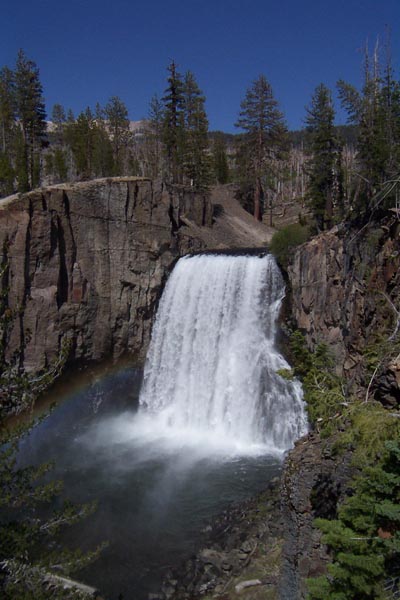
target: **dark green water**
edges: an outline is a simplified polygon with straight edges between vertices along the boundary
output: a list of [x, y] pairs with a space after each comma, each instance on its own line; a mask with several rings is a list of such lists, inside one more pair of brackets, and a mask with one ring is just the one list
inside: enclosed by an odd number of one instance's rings
[[71, 385], [58, 385], [52, 395], [59, 405], [21, 444], [21, 462], [55, 461], [54, 477], [64, 480], [65, 496], [77, 502], [98, 501], [98, 509], [95, 514], [64, 534], [63, 540], [82, 548], [91, 548], [105, 539], [110, 543], [99, 560], [86, 570], [76, 574], [76, 578], [98, 588], [107, 599], [116, 599], [122, 593], [124, 600], [145, 600], [150, 592], [157, 591], [168, 568], [179, 564], [199, 547], [202, 531], [210, 518], [229, 506], [263, 489], [266, 483], [280, 471], [280, 463], [276, 458], [265, 456], [231, 456], [220, 449], [216, 452], [205, 444], [188, 445], [187, 440], [164, 440], [161, 431], [153, 432], [148, 420], [144, 426], [136, 414], [142, 373], [135, 369], [124, 366], [113, 371], [89, 372], [70, 381]]

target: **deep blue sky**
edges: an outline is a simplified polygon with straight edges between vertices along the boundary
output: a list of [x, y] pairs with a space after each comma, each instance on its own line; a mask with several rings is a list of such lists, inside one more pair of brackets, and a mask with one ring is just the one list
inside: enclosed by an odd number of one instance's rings
[[[300, 127], [313, 90], [322, 81], [332, 88], [340, 77], [359, 86], [361, 79], [362, 49], [368, 39], [372, 48], [378, 35], [383, 39], [387, 24], [391, 29], [392, 53], [397, 75], [400, 79], [400, 0], [140, 0], [51, 0], [5, 0], [1, 9], [0, 65], [13, 66], [20, 46], [39, 67], [48, 113], [57, 101], [77, 113], [88, 105], [93, 106], [98, 100], [103, 106], [112, 95], [119, 95], [127, 105], [131, 119], [137, 120], [147, 115], [149, 101], [154, 93], [162, 94], [165, 87], [166, 66], [173, 57], [182, 72], [190, 69], [195, 75], [207, 98], [207, 107], [211, 128], [232, 131], [245, 90], [258, 75], [263, 73], [270, 82], [292, 129]], [[339, 113], [338, 120], [343, 122], [345, 116]]]

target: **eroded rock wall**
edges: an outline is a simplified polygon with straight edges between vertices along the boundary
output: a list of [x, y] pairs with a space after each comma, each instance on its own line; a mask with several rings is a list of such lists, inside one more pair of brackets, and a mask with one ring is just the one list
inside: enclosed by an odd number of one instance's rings
[[203, 241], [186, 230], [181, 236], [180, 219], [187, 212], [198, 227], [210, 226], [212, 222], [212, 208], [208, 198], [173, 192], [149, 180], [134, 178], [113, 178], [69, 185], [60, 185], [3, 200], [0, 205], [0, 246], [9, 265], [8, 281], [2, 282], [8, 289], [7, 297], [11, 309], [21, 308], [21, 316], [15, 320], [9, 346], [10, 353], [25, 340], [24, 363], [27, 369], [39, 370], [56, 358], [64, 338], [72, 340], [72, 359], [98, 360], [109, 355], [117, 357], [126, 352], [142, 359], [147, 349], [155, 306], [166, 278], [175, 261], [181, 254], [204, 247]]
[[[337, 371], [353, 389], [366, 384], [366, 348], [391, 335], [395, 329], [398, 316], [396, 312], [400, 299], [400, 227], [396, 218], [388, 214], [379, 225], [373, 224], [358, 232], [334, 229], [315, 238], [297, 249], [289, 273], [292, 294], [291, 305], [294, 322], [303, 332], [310, 348], [321, 342], [328, 345], [336, 360]], [[388, 402], [397, 402], [400, 398], [398, 387], [400, 380], [400, 364], [391, 364], [376, 382], [376, 388], [384, 386]]]
[[[371, 382], [371, 371], [368, 367], [368, 353], [372, 347], [378, 351], [380, 342], [398, 343], [400, 292], [400, 226], [396, 215], [387, 213], [379, 223], [372, 223], [357, 231], [336, 228], [318, 236], [296, 250], [289, 272], [291, 292], [290, 306], [294, 323], [305, 335], [308, 346], [312, 349], [319, 343], [326, 343], [336, 359], [336, 370], [351, 393], [364, 399], [370, 382], [369, 396], [389, 407], [398, 407], [400, 403], [400, 359], [383, 359]], [[307, 597], [306, 578], [317, 576], [325, 571], [329, 558], [326, 547], [321, 542], [321, 533], [313, 524], [315, 517], [334, 518], [339, 504], [345, 497], [356, 470], [351, 461], [352, 457], [351, 448], [339, 453], [335, 451], [335, 438], [321, 439], [315, 431], [299, 441], [286, 459], [281, 485], [281, 501], [284, 540], [280, 586], [280, 600], [299, 600]]]
[[281, 506], [283, 547], [279, 589], [279, 600], [304, 600], [307, 596], [307, 578], [317, 577], [325, 572], [330, 559], [325, 545], [321, 543], [321, 532], [314, 525], [314, 519], [319, 517], [331, 519], [336, 517], [338, 504], [342, 501], [348, 491], [349, 483], [356, 470], [351, 466], [351, 452], [345, 452], [339, 455], [333, 449], [335, 439], [321, 440], [318, 434], [311, 433], [299, 441], [286, 459], [281, 480]]

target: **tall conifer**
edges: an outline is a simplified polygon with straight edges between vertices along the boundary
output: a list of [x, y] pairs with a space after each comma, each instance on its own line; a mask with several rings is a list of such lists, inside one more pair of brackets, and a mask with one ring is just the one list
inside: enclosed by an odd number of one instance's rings
[[182, 167], [184, 143], [184, 94], [182, 77], [178, 71], [175, 63], [173, 60], [167, 68], [169, 73], [168, 82], [168, 86], [162, 99], [164, 108], [163, 142], [166, 154], [167, 162], [168, 178], [171, 183], [182, 183], [183, 173]]
[[315, 91], [307, 111], [306, 122], [311, 155], [308, 165], [309, 176], [308, 195], [310, 203], [317, 226], [319, 230], [330, 227], [332, 223], [334, 207], [341, 204], [340, 145], [335, 131], [334, 120], [335, 114], [330, 91], [324, 84], [319, 84]]
[[15, 155], [15, 136], [16, 132], [15, 117], [15, 94], [14, 77], [12, 71], [5, 66], [0, 72], [0, 195], [12, 194], [14, 187], [14, 180], [15, 174], [13, 166]]
[[28, 59], [21, 49], [18, 54], [15, 72], [15, 100], [16, 112], [22, 135], [19, 145], [19, 172], [17, 173], [20, 191], [25, 191], [38, 185], [40, 181], [40, 152], [43, 144], [46, 131], [46, 114], [42, 86], [39, 79], [39, 70], [34, 62]]
[[124, 171], [124, 164], [128, 145], [130, 137], [130, 125], [128, 117], [128, 111], [125, 104], [118, 96], [113, 96], [106, 105], [104, 111], [107, 122], [107, 128], [110, 134], [113, 154], [113, 163], [114, 161], [113, 172], [114, 175], [121, 175]]
[[287, 130], [283, 115], [273, 94], [272, 88], [264, 75], [260, 75], [247, 91], [244, 99], [241, 104], [241, 109], [236, 126], [244, 131], [243, 142], [246, 150], [241, 152], [249, 160], [251, 181], [254, 200], [254, 217], [258, 220], [262, 220], [262, 213], [261, 200], [264, 193], [268, 176], [268, 164], [277, 157], [284, 147], [287, 140]]
[[185, 76], [183, 93], [184, 101], [184, 172], [191, 186], [197, 189], [207, 189], [211, 178], [211, 163], [208, 151], [209, 147], [208, 140], [208, 120], [204, 106], [205, 100], [192, 72], [188, 71]]

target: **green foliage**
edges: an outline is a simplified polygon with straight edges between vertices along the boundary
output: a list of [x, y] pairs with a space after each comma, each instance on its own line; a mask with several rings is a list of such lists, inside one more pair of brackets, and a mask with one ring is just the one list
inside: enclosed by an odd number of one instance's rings
[[110, 134], [112, 147], [113, 159], [113, 175], [121, 175], [124, 171], [124, 164], [126, 160], [127, 149], [131, 136], [129, 126], [128, 111], [123, 101], [118, 96], [112, 96], [106, 105], [104, 111], [107, 122], [107, 128]]
[[309, 146], [311, 153], [307, 166], [309, 177], [308, 190], [307, 194], [318, 230], [322, 230], [331, 226], [335, 207], [342, 208], [342, 177], [340, 161], [340, 155], [341, 149], [334, 125], [334, 110], [330, 91], [325, 85], [320, 84], [315, 91], [307, 111], [306, 121]]
[[[353, 207], [357, 211], [357, 216], [368, 216], [374, 208], [374, 196], [385, 182], [397, 176], [400, 170], [400, 83], [394, 80], [389, 50], [384, 64], [382, 66], [377, 47], [372, 58], [366, 47], [364, 65], [364, 79], [362, 89], [358, 90], [352, 85], [342, 80], [338, 82], [339, 95], [343, 106], [348, 112], [350, 122], [358, 126], [358, 140], [357, 145], [359, 161], [359, 177]], [[393, 202], [395, 194], [389, 194], [388, 199]]]
[[56, 537], [62, 528], [78, 523], [92, 513], [95, 508], [95, 504], [89, 504], [76, 506], [67, 501], [59, 508], [55, 501], [62, 489], [62, 482], [48, 482], [48, 475], [52, 467], [51, 462], [35, 466], [19, 466], [17, 460], [19, 443], [23, 437], [29, 434], [29, 428], [25, 426], [10, 430], [0, 429], [0, 485], [2, 492], [0, 499], [0, 591], [2, 599], [7, 600], [23, 599], [35, 600], [51, 598], [87, 598], [87, 594], [71, 591], [66, 592], [59, 586], [49, 591], [45, 581], [53, 574], [67, 576], [74, 572], [83, 568], [96, 559], [104, 545], [89, 553], [63, 548]]
[[[0, 597], [5, 600], [37, 600], [55, 598], [87, 598], [87, 594], [73, 591], [64, 591], [56, 580], [60, 574], [67, 575], [82, 568], [97, 557], [102, 547], [85, 554], [79, 550], [72, 551], [62, 547], [56, 537], [64, 526], [76, 524], [91, 513], [96, 507], [92, 504], [77, 506], [65, 501], [62, 507], [56, 500], [62, 489], [61, 483], [48, 480], [52, 466], [50, 462], [37, 466], [20, 466], [18, 459], [18, 450], [21, 439], [29, 434], [30, 426], [24, 426], [8, 429], [4, 425], [6, 416], [16, 414], [32, 406], [37, 395], [45, 389], [62, 370], [69, 352], [68, 344], [64, 345], [57, 361], [45, 372], [35, 377], [26, 373], [21, 366], [21, 356], [27, 341], [27, 337], [19, 349], [9, 356], [7, 346], [10, 329], [19, 311], [13, 311], [8, 307], [7, 296], [8, 272], [7, 249], [7, 244], [3, 249], [3, 262], [0, 272], [1, 287], [0, 300], [0, 516]], [[55, 577], [50, 591], [48, 577]]]
[[113, 174], [113, 151], [110, 139], [105, 128], [101, 115], [95, 116], [88, 106], [85, 111], [81, 112], [77, 117], [76, 121], [67, 123], [65, 127], [65, 139], [72, 152], [78, 176], [85, 179], [93, 176], [109, 176]]
[[15, 86], [15, 101], [16, 113], [23, 135], [22, 147], [20, 155], [21, 169], [20, 187], [31, 189], [39, 184], [40, 174], [38, 167], [39, 163], [39, 157], [46, 130], [46, 114], [42, 87], [39, 77], [39, 71], [35, 63], [27, 58], [21, 49], [18, 54], [14, 76]]
[[337, 429], [338, 423], [337, 418], [341, 416], [346, 399], [341, 379], [336, 374], [334, 369], [335, 363], [326, 345], [320, 343], [312, 353], [307, 349], [304, 336], [298, 331], [292, 334], [290, 341], [290, 349], [294, 366], [294, 374], [301, 378], [310, 422], [317, 427], [323, 436], [327, 436]]
[[296, 223], [284, 227], [273, 235], [270, 245], [270, 250], [282, 268], [286, 269], [290, 261], [294, 248], [306, 242], [309, 238], [310, 234], [307, 226]]
[[168, 67], [169, 76], [167, 80], [168, 84], [162, 99], [163, 107], [163, 124], [162, 141], [165, 149], [167, 164], [167, 175], [172, 183], [182, 183], [183, 174], [182, 170], [184, 146], [184, 87], [181, 74], [178, 71], [175, 63], [173, 60]]
[[66, 121], [66, 116], [64, 107], [61, 104], [57, 103], [53, 106], [52, 114], [51, 119], [52, 117], [52, 121], [56, 128], [61, 128], [62, 126]]
[[150, 102], [148, 120], [148, 124], [146, 130], [147, 160], [146, 168], [148, 169], [148, 176], [154, 179], [162, 175], [164, 170], [163, 159], [162, 137], [163, 125], [163, 104], [156, 94], [154, 95]]
[[14, 189], [14, 183], [15, 173], [9, 156], [5, 153], [0, 152], [0, 196], [6, 196], [13, 193]]
[[260, 75], [246, 92], [245, 97], [241, 104], [241, 110], [235, 126], [243, 130], [245, 134], [241, 135], [237, 160], [245, 164], [241, 169], [246, 175], [247, 183], [251, 184], [254, 196], [254, 215], [257, 220], [262, 220], [262, 199], [275, 178], [270, 176], [270, 172], [274, 169], [275, 161], [287, 150], [287, 129], [283, 114], [278, 107], [278, 103], [274, 97], [272, 88], [264, 75]]
[[207, 190], [211, 181], [211, 160], [209, 154], [208, 129], [208, 121], [205, 109], [205, 98], [199, 87], [193, 74], [189, 70], [183, 79], [173, 60], [168, 67], [169, 75], [167, 88], [160, 103], [157, 98], [153, 98], [151, 108], [151, 122], [149, 134], [150, 150], [155, 154], [156, 164], [159, 163], [157, 141], [161, 142], [165, 157], [165, 169], [163, 174], [170, 183], [189, 185], [198, 190]]
[[192, 73], [188, 71], [185, 76], [183, 90], [184, 124], [184, 139], [183, 162], [184, 172], [192, 188], [200, 190], [207, 190], [211, 180], [211, 163], [208, 151], [208, 121], [204, 105], [205, 99]]
[[334, 436], [333, 450], [337, 452], [344, 448], [353, 449], [353, 464], [363, 470], [354, 483], [352, 492], [339, 508], [337, 520], [318, 519], [314, 522], [323, 532], [323, 542], [327, 544], [333, 554], [333, 562], [328, 568], [328, 575], [308, 580], [309, 600], [342, 599], [340, 600], [389, 598], [385, 591], [400, 575], [399, 563], [400, 553], [400, 422], [378, 402], [361, 400], [347, 397], [344, 383], [335, 373], [333, 360], [326, 346], [318, 345], [312, 353], [307, 349], [304, 336], [298, 331], [292, 334], [290, 346], [295, 375], [301, 377], [310, 420], [323, 437]]
[[353, 399], [347, 406], [343, 413], [343, 419], [346, 422], [346, 426], [337, 440], [335, 445], [336, 449], [346, 448], [350, 447], [354, 449], [353, 462], [357, 466], [362, 467], [374, 460], [383, 450], [387, 439], [395, 438], [400, 435], [400, 425], [399, 420], [395, 418], [378, 402], [371, 400], [367, 402]]
[[294, 373], [293, 369], [278, 369], [276, 372], [278, 375], [284, 379], [289, 380], [289, 381], [294, 379]]
[[226, 184], [229, 180], [229, 168], [226, 149], [226, 144], [224, 136], [221, 132], [217, 132], [214, 137], [214, 141], [212, 149], [212, 154], [214, 174], [216, 181], [221, 184]]
[[298, 331], [294, 331], [290, 339], [290, 350], [292, 362], [294, 366], [294, 375], [301, 378], [310, 422], [319, 430], [323, 438], [335, 433], [336, 438], [333, 446], [336, 451], [351, 447], [354, 451], [353, 462], [361, 467], [373, 460], [383, 450], [386, 440], [400, 436], [400, 420], [393, 417], [380, 403], [371, 400], [367, 402], [353, 397], [348, 397], [346, 390], [345, 382], [335, 372], [335, 363], [326, 345], [322, 344], [318, 345], [312, 353], [307, 347], [304, 336]]
[[323, 533], [323, 542], [327, 544], [333, 554], [333, 562], [328, 568], [329, 574], [315, 579], [308, 580], [309, 596], [310, 600], [322, 600], [327, 598], [349, 600], [356, 598], [371, 600], [389, 598], [387, 591], [390, 582], [400, 576], [400, 448], [398, 437], [385, 443], [384, 453], [378, 463], [365, 468], [354, 483], [353, 495], [347, 498], [339, 508], [338, 518], [334, 520], [318, 519], [316, 523]]
[[53, 160], [54, 172], [58, 181], [63, 182], [67, 180], [68, 172], [67, 164], [66, 155], [65, 151], [61, 148], [57, 147], [59, 148], [55, 148], [54, 153]]

